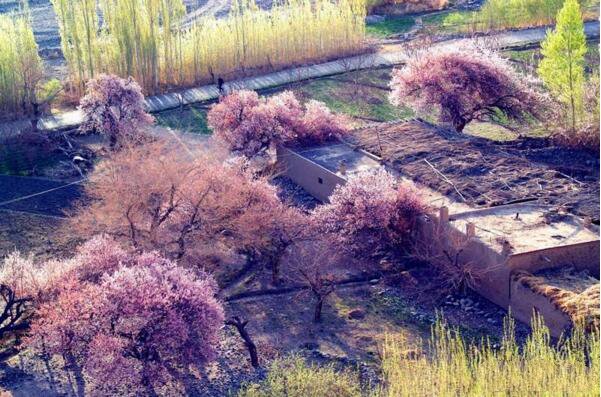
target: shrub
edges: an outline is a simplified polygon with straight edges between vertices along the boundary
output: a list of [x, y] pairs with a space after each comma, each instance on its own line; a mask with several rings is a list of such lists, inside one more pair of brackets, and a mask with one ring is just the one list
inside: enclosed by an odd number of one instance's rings
[[216, 136], [231, 151], [240, 153], [249, 158], [260, 154], [275, 144], [315, 144], [342, 137], [348, 132], [348, 126], [346, 120], [341, 116], [332, 113], [325, 104], [317, 101], [311, 101], [307, 103], [304, 110], [292, 92], [288, 91], [266, 98], [260, 98], [256, 92], [241, 90], [221, 98], [219, 103], [212, 107], [208, 115], [208, 121]]
[[313, 221], [320, 232], [327, 233], [342, 247], [358, 255], [367, 256], [377, 253], [383, 250], [402, 247], [413, 230], [418, 216], [425, 212], [426, 207], [416, 191], [402, 183], [397, 183], [394, 177], [382, 169], [374, 172], [369, 171], [358, 174], [349, 179], [347, 183], [336, 188], [330, 197], [330, 203], [317, 207], [312, 214]]
[[[97, 283], [78, 280], [74, 277], [66, 280], [56, 298], [41, 305], [32, 324], [28, 345], [45, 354], [62, 356], [71, 367], [82, 369], [86, 377], [92, 381], [90, 386], [98, 395], [118, 394], [137, 395], [164, 384], [176, 368], [202, 364], [214, 358], [220, 328], [224, 320], [223, 309], [214, 296], [217, 291], [216, 283], [210, 276], [197, 274], [182, 268], [154, 253], [128, 255], [123, 259], [132, 266], [121, 266], [112, 272], [106, 273]], [[113, 268], [113, 259], [96, 258], [96, 263], [105, 269]], [[94, 254], [93, 248], [85, 253]]]
[[460, 133], [468, 123], [475, 120], [485, 121], [496, 120], [501, 116], [516, 121], [523, 122], [533, 118], [541, 118], [544, 107], [544, 97], [527, 83], [527, 77], [518, 75], [505, 59], [490, 51], [473, 47], [455, 47], [422, 52], [408, 59], [404, 68], [393, 71], [391, 101], [397, 105], [406, 105], [423, 112], [430, 112], [434, 109], [438, 110], [440, 121], [450, 123]]
[[89, 237], [103, 232], [138, 250], [157, 250], [170, 259], [179, 260], [192, 265], [204, 264], [207, 252], [222, 244], [230, 248], [247, 252], [253, 251], [266, 253], [274, 248], [275, 244], [284, 244], [294, 234], [293, 230], [298, 211], [280, 202], [275, 188], [262, 178], [252, 178], [235, 166], [224, 165], [219, 157], [213, 153], [199, 151], [193, 160], [182, 155], [179, 149], [160, 142], [154, 142], [117, 152], [97, 167], [85, 189], [85, 195], [91, 200], [78, 207], [71, 219], [70, 226], [83, 236]]
[[102, 74], [86, 83], [86, 94], [81, 100], [79, 108], [83, 112], [84, 118], [79, 131], [86, 132], [94, 131], [108, 137], [112, 149], [137, 141], [141, 138], [141, 127], [152, 122], [153, 118], [144, 110], [144, 99], [139, 85], [131, 78], [123, 79], [113, 75], [106, 75]]
[[504, 336], [499, 348], [492, 347], [490, 341], [479, 344], [466, 341], [457, 330], [450, 329], [441, 319], [434, 325], [427, 355], [409, 345], [405, 339], [388, 336], [384, 342], [382, 365], [384, 384], [379, 394], [383, 397], [409, 396], [493, 396], [514, 394], [529, 395], [599, 395], [599, 344], [598, 333], [585, 335], [578, 329], [555, 346], [551, 343], [548, 329], [544, 326], [541, 317], [533, 318], [531, 334], [522, 348], [517, 346], [513, 321], [506, 319]]
[[313, 397], [322, 396], [355, 397], [362, 396], [358, 378], [355, 374], [345, 371], [337, 371], [331, 366], [308, 366], [299, 356], [275, 361], [272, 365], [266, 379], [264, 382], [247, 385], [238, 393], [238, 397], [278, 397], [282, 396], [295, 397]]

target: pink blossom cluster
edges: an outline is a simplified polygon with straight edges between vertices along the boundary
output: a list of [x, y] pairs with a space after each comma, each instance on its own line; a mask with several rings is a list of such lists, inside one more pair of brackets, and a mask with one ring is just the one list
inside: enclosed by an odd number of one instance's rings
[[254, 156], [270, 147], [271, 144], [315, 144], [339, 138], [348, 133], [348, 124], [342, 116], [332, 113], [325, 104], [317, 101], [311, 101], [306, 104], [304, 109], [293, 93], [288, 91], [269, 97], [261, 97], [254, 91], [241, 90], [221, 98], [220, 102], [212, 107], [208, 114], [208, 121], [215, 134], [231, 151], [238, 152], [248, 157]]
[[426, 211], [426, 206], [413, 188], [403, 183], [398, 183], [394, 177], [382, 168], [375, 171], [365, 171], [357, 174], [350, 178], [346, 184], [338, 186], [330, 197], [330, 202], [315, 209], [312, 215], [315, 225], [321, 232], [329, 234], [341, 247], [361, 256], [375, 254], [384, 249], [399, 248], [413, 229], [418, 216]]
[[517, 73], [508, 62], [493, 51], [475, 46], [462, 45], [439, 48], [418, 53], [408, 58], [403, 68], [394, 70], [390, 85], [392, 89], [390, 96], [391, 102], [398, 106], [409, 106], [420, 112], [430, 113], [438, 109], [440, 121], [452, 124], [456, 131], [461, 132], [469, 122], [474, 120], [489, 121], [503, 114], [510, 119], [524, 122], [531, 116], [540, 117], [546, 101], [544, 95], [534, 89], [534, 81]]
[[102, 74], [87, 82], [85, 96], [81, 99], [79, 109], [83, 112], [84, 120], [80, 128], [83, 133], [93, 131], [105, 135], [109, 138], [111, 149], [140, 138], [140, 127], [153, 121], [152, 117], [144, 110], [144, 97], [138, 84], [132, 78], [124, 79], [114, 75]]
[[206, 274], [185, 269], [153, 252], [138, 254], [127, 253], [111, 240], [104, 238], [97, 238], [81, 247], [78, 254], [72, 261], [80, 264], [56, 283], [56, 295], [40, 304], [26, 344], [45, 354], [62, 356], [68, 365], [79, 367], [90, 381], [87, 386], [93, 393], [101, 395], [139, 395], [161, 385], [169, 379], [171, 371], [191, 365], [202, 364], [214, 358], [219, 339], [219, 332], [224, 320], [223, 308], [215, 297], [217, 286], [213, 278]]

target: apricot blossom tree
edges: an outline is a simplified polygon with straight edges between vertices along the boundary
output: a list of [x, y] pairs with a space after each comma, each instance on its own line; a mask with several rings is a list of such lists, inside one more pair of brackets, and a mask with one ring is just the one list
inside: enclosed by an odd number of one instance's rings
[[348, 124], [345, 118], [330, 111], [325, 104], [317, 101], [311, 101], [307, 103], [304, 109], [293, 93], [288, 91], [266, 98], [262, 98], [254, 91], [240, 90], [221, 98], [219, 103], [213, 106], [208, 114], [208, 121], [216, 136], [230, 151], [242, 154], [247, 157], [252, 157], [263, 152], [273, 144], [305, 144], [318, 143], [341, 137], [348, 132]]
[[431, 112], [433, 108], [438, 110], [440, 121], [451, 123], [457, 132], [461, 132], [469, 122], [476, 120], [481, 121], [495, 120], [502, 116], [512, 120], [524, 122], [531, 117], [540, 118], [543, 110], [544, 96], [535, 89], [533, 84], [528, 82], [529, 78], [518, 74], [507, 61], [495, 53], [486, 49], [464, 46], [466, 47], [451, 47], [416, 53], [408, 59], [402, 68], [394, 70], [390, 85], [392, 89], [390, 96], [392, 103], [398, 106], [409, 106], [418, 111]]
[[368, 256], [389, 248], [399, 248], [406, 241], [414, 227], [418, 216], [426, 211], [426, 206], [413, 188], [403, 183], [398, 183], [394, 177], [382, 169], [375, 171], [367, 171], [360, 173], [349, 179], [347, 183], [336, 188], [330, 197], [330, 203], [319, 206], [313, 211], [312, 220], [318, 230], [329, 235], [340, 246], [359, 256]]
[[181, 155], [180, 151], [159, 142], [155, 142], [123, 150], [114, 154], [111, 158], [98, 166], [86, 188], [86, 194], [91, 200], [80, 207], [73, 215], [71, 222], [72, 227], [84, 236], [106, 233], [140, 251], [157, 250], [168, 258], [193, 264], [202, 263], [207, 251], [220, 244], [246, 254], [260, 254], [264, 257], [277, 255], [297, 233], [296, 220], [302, 217], [298, 211], [281, 202], [277, 195], [277, 189], [263, 178], [251, 177], [235, 164], [225, 164], [214, 154], [200, 151], [192, 160]]
[[125, 143], [138, 140], [141, 136], [140, 127], [152, 122], [153, 118], [144, 110], [144, 97], [138, 84], [131, 78], [125, 79], [112, 75], [102, 74], [87, 82], [85, 96], [81, 99], [79, 108], [83, 113], [84, 119], [79, 131], [88, 132], [93, 131], [108, 137], [111, 150]]
[[[113, 268], [113, 258], [103, 256], [95, 259], [101, 269], [113, 269], [95, 281], [84, 281], [74, 276], [63, 279], [56, 298], [41, 304], [32, 323], [28, 345], [45, 354], [62, 356], [72, 369], [78, 367], [91, 382], [87, 387], [102, 395], [134, 395], [145, 394], [166, 382], [177, 368], [206, 363], [214, 357], [220, 329], [224, 320], [223, 309], [215, 297], [217, 285], [211, 276], [183, 268], [155, 253], [126, 254], [118, 268]], [[89, 252], [80, 252], [79, 259], [94, 252], [92, 248]], [[113, 242], [115, 250], [121, 249]]]

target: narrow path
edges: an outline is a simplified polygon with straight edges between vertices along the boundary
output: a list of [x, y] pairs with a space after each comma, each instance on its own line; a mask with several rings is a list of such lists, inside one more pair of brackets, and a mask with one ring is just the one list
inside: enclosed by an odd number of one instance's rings
[[[383, 44], [377, 52], [344, 58], [333, 61], [307, 66], [292, 68], [255, 77], [236, 80], [226, 83], [226, 91], [244, 89], [259, 90], [301, 81], [309, 79], [376, 67], [401, 65], [407, 57], [404, 44]], [[217, 99], [220, 94], [216, 85], [207, 85], [178, 92], [159, 95], [146, 98], [146, 106], [149, 112], [156, 112], [176, 108], [185, 105]], [[543, 27], [497, 33], [486, 36], [489, 43], [497, 48], [504, 49], [542, 41], [548, 28]], [[75, 128], [83, 121], [81, 111], [75, 110], [43, 118], [39, 125], [40, 129], [55, 130]], [[585, 32], [588, 38], [599, 38], [599, 21], [585, 22]], [[460, 38], [440, 42], [432, 46], [437, 48], [472, 42], [482, 38]]]

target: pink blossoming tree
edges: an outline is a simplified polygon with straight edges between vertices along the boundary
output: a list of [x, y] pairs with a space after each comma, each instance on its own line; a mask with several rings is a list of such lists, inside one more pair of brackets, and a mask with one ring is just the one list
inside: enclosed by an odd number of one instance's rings
[[528, 77], [519, 75], [506, 60], [491, 51], [473, 47], [451, 47], [418, 53], [408, 59], [404, 67], [394, 70], [390, 85], [392, 89], [390, 97], [393, 104], [400, 106], [409, 106], [418, 111], [431, 112], [433, 108], [438, 110], [440, 121], [451, 123], [457, 132], [461, 132], [469, 122], [476, 120], [483, 121], [495, 120], [502, 116], [514, 121], [525, 121], [532, 117], [541, 117], [543, 106], [543, 96], [533, 88], [533, 84], [529, 84]]
[[296, 236], [303, 217], [299, 211], [281, 202], [277, 195], [277, 189], [264, 178], [252, 178], [235, 164], [227, 165], [214, 153], [200, 152], [191, 160], [182, 156], [178, 148], [156, 142], [120, 150], [98, 166], [86, 188], [86, 196], [92, 199], [74, 212], [70, 225], [78, 234], [88, 237], [103, 233], [112, 236], [135, 250], [146, 251], [156, 250], [168, 258], [196, 267], [209, 265], [206, 260], [208, 252], [214, 252], [215, 247], [223, 247], [269, 261], [275, 261], [281, 252]]
[[[106, 273], [96, 282], [82, 280], [76, 277], [64, 278], [56, 298], [40, 305], [32, 325], [28, 345], [46, 354], [62, 356], [72, 368], [79, 368], [90, 382], [88, 388], [100, 395], [136, 395], [149, 393], [166, 382], [174, 371], [193, 365], [201, 365], [214, 358], [220, 330], [224, 320], [223, 309], [215, 297], [217, 286], [212, 277], [182, 268], [155, 253], [126, 254], [119, 267]], [[113, 269], [114, 258], [109, 258], [104, 251], [94, 262], [102, 269]], [[93, 255], [95, 247], [84, 246], [78, 257], [83, 259], [86, 254]], [[113, 245], [119, 251], [119, 246]]]
[[212, 107], [208, 115], [208, 121], [217, 138], [224, 143], [230, 151], [241, 153], [247, 157], [253, 157], [269, 148], [273, 144], [313, 144], [339, 138], [348, 132], [348, 124], [344, 118], [331, 112], [323, 103], [316, 101], [311, 101], [303, 108], [292, 92], [288, 91], [266, 98], [259, 97], [257, 92], [242, 90], [221, 98], [220, 102]]
[[321, 232], [329, 234], [338, 245], [360, 256], [368, 256], [386, 249], [401, 247], [414, 227], [418, 216], [426, 211], [426, 207], [417, 193], [410, 187], [402, 183], [397, 183], [394, 177], [384, 170], [362, 172], [353, 177], [344, 185], [338, 186], [330, 197], [330, 203], [317, 207], [312, 214], [313, 222]]
[[141, 127], [152, 122], [153, 118], [144, 110], [144, 97], [138, 84], [131, 78], [125, 79], [112, 75], [102, 74], [87, 82], [85, 96], [81, 99], [79, 109], [84, 113], [84, 120], [79, 129], [83, 132], [95, 131], [108, 137], [111, 149], [115, 149], [123, 144], [141, 139]]

